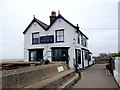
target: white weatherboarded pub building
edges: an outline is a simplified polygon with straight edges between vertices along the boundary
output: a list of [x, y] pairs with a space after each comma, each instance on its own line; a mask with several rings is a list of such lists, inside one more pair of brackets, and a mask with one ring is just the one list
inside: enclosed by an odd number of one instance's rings
[[50, 25], [48, 25], [42, 22], [36, 18], [34, 17], [30, 24], [28, 26], [23, 33], [24, 35], [24, 57], [25, 61], [39, 61], [44, 59], [44, 60], [48, 59], [50, 61], [61, 61], [65, 62], [72, 68], [74, 68], [74, 65], [78, 65], [80, 69], [81, 68], [84, 68], [92, 64], [93, 64], [92, 53], [89, 51], [88, 46], [88, 37], [79, 30], [79, 26], [78, 25], [76, 26], [71, 23], [67, 20], [59, 13], [57, 17], [56, 14], [56, 12], [54, 11], [51, 12], [50, 21]]

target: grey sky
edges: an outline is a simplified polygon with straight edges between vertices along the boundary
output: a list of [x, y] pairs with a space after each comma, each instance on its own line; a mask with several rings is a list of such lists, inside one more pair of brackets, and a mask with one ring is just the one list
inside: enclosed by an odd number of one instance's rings
[[79, 24], [81, 31], [86, 34], [89, 38], [89, 47], [91, 51], [92, 51], [94, 55], [98, 55], [99, 53], [106, 52], [106, 53], [111, 52], [117, 52], [118, 48], [118, 1], [120, 0], [0, 0], [0, 12], [1, 10], [0, 19], [0, 30], [1, 33], [0, 37], [1, 39], [0, 52], [2, 48], [2, 57], [5, 58], [23, 58], [24, 52], [24, 45], [23, 32], [33, 18], [33, 14], [35, 14], [35, 17], [44, 22], [48, 24], [49, 24], [49, 17], [52, 10], [56, 11], [60, 10], [60, 13], [69, 21], [74, 24], [74, 25]]

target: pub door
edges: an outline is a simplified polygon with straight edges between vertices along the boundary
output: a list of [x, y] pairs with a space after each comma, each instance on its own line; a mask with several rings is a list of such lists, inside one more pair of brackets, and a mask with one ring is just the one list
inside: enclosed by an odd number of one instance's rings
[[33, 50], [29, 50], [29, 61], [41, 61], [39, 60], [43, 59], [43, 49], [31, 49]]

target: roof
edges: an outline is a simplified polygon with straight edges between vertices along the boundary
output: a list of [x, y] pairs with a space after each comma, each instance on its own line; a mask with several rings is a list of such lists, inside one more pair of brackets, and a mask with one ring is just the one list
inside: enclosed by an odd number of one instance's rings
[[87, 39], [89, 39], [84, 33], [79, 30], [77, 31], [79, 32]]
[[89, 50], [85, 48], [81, 48], [82, 50], [89, 51]]
[[88, 51], [89, 54], [93, 54], [91, 51], [85, 48], [80, 48], [83, 50]]
[[60, 14], [53, 20], [54, 21], [49, 24], [51, 25], [48, 25], [46, 24], [34, 17], [34, 18], [30, 24], [28, 26], [23, 33], [24, 35], [26, 32], [33, 23], [33, 22], [37, 22], [45, 31], [49, 30], [49, 29], [57, 20], [61, 18], [62, 19], [74, 28], [78, 30], [76, 31], [78, 31], [84, 36], [88, 39], [88, 37], [80, 31], [78, 27], [74, 25], [67, 20]]
[[89, 54], [93, 54], [90, 50], [89, 53]]
[[35, 18], [35, 19], [45, 30], [48, 26], [48, 25]]
[[48, 26], [47, 24], [46, 24], [34, 17], [34, 18], [28, 26], [23, 33], [24, 35], [29, 28], [34, 22], [38, 23], [45, 31]]
[[60, 14], [53, 20], [55, 21], [51, 22], [52, 23], [48, 26], [47, 30], [59, 19], [61, 18], [62, 19], [65, 21], [74, 28], [78, 29], [77, 28], [76, 26], [75, 26], [67, 20]]

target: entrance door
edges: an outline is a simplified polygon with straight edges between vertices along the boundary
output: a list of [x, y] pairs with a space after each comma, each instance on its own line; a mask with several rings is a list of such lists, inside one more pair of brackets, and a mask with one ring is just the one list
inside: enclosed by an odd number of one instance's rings
[[41, 49], [32, 49], [34, 50], [29, 50], [29, 61], [41, 61], [39, 60], [43, 59], [43, 50]]
[[77, 49], [75, 49], [76, 61], [76, 65], [79, 64], [81, 64], [81, 50]]
[[82, 50], [82, 68], [84, 68], [84, 54]]
[[61, 52], [61, 56], [62, 60], [65, 60], [68, 65], [68, 50], [62, 50]]
[[43, 50], [37, 50], [37, 57], [36, 61], [41, 61], [39, 60], [43, 59]]

